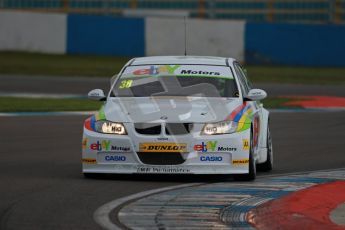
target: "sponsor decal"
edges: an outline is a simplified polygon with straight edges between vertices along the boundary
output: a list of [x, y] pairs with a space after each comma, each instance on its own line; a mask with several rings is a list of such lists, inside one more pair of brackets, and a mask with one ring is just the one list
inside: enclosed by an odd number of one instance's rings
[[178, 67], [179, 69], [180, 65], [172, 65], [174, 66], [167, 65], [164, 65], [160, 66], [149, 66], [148, 68], [144, 69], [139, 69], [134, 71], [133, 74], [136, 75], [152, 75], [167, 74], [174, 74], [174, 72]]
[[186, 168], [176, 167], [163, 167], [145, 166], [139, 166], [137, 169], [137, 173], [178, 173], [190, 173], [190, 170]]
[[83, 138], [82, 143], [82, 149], [86, 149], [88, 140], [87, 138]]
[[[125, 74], [131, 74], [135, 76], [150, 76], [169, 75], [173, 75], [183, 77], [183, 76], [200, 77], [215, 77], [220, 78], [233, 79], [232, 74], [230, 73], [228, 68], [222, 67], [218, 67], [212, 66], [211, 71], [209, 66], [190, 65], [186, 66], [176, 65], [151, 65], [153, 66], [137, 67], [131, 67], [127, 68]], [[121, 82], [119, 89], [123, 89], [131, 87], [132, 82]]]
[[133, 82], [133, 80], [122, 80], [120, 84], [119, 89], [126, 89], [131, 87]]
[[227, 118], [227, 120], [232, 120], [230, 121], [238, 122], [238, 126], [236, 132], [239, 132], [244, 131], [250, 128], [251, 126], [252, 117], [254, 113], [254, 111], [251, 105], [246, 102], [243, 103], [243, 104], [239, 106], [235, 109], [233, 111]]
[[90, 149], [93, 150], [100, 152], [103, 151], [121, 151], [125, 152], [130, 151], [130, 147], [119, 146], [111, 145], [111, 141], [109, 140], [101, 140], [103, 141], [98, 141], [94, 143], [90, 144]]
[[249, 140], [247, 139], [243, 139], [243, 150], [249, 150]]
[[104, 141], [99, 142], [101, 141], [98, 141], [95, 143], [90, 144], [90, 149], [93, 150], [101, 151], [104, 150], [110, 150], [111, 145], [110, 147], [111, 142], [110, 141], [102, 140]]
[[116, 156], [106, 156], [104, 157], [105, 161], [126, 161], [126, 157], [124, 156], [120, 156], [114, 155]]
[[158, 137], [157, 140], [162, 141], [167, 141], [170, 140], [166, 137]]
[[96, 159], [92, 158], [82, 158], [82, 163], [91, 164], [96, 164]]
[[142, 152], [186, 152], [187, 150], [187, 144], [183, 143], [182, 144], [180, 143], [140, 143], [139, 147], [139, 151]]
[[199, 70], [201, 71], [191, 70], [181, 70], [181, 74], [184, 75], [209, 75], [220, 76], [220, 72], [215, 72], [203, 71]]
[[227, 147], [219, 146], [218, 149], [218, 151], [222, 151], [231, 152], [237, 151], [237, 148], [231, 147]]
[[219, 162], [223, 161], [223, 157], [219, 156], [201, 156], [200, 159], [200, 161], [215, 162]]
[[249, 163], [249, 159], [238, 159], [236, 160], [232, 160], [232, 164], [235, 165], [244, 165]]
[[202, 142], [201, 144], [194, 145], [194, 150], [200, 152], [214, 151], [216, 150], [217, 142], [218, 141], [210, 141], [206, 142]]
[[207, 142], [203, 142], [200, 144], [194, 145], [194, 150], [200, 152], [220, 151], [230, 152], [237, 151], [237, 148], [230, 147], [218, 146], [217, 145], [218, 142], [216, 141], [209, 141]]
[[126, 152], [130, 150], [130, 147], [117, 146], [113, 146], [112, 144], [111, 149], [111, 151], [122, 151]]

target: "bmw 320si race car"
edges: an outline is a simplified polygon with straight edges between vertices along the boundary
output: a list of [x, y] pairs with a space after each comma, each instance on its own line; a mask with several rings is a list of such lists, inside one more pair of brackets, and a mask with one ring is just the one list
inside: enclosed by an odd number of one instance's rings
[[267, 171], [271, 170], [273, 166], [273, 155], [271, 138], [269, 128], [269, 113], [259, 101], [267, 96], [266, 92], [260, 89], [252, 89], [246, 75], [237, 61], [230, 58], [189, 56], [161, 56], [136, 58], [129, 61], [115, 78], [107, 97], [101, 89], [91, 90], [88, 95], [90, 99], [105, 101], [98, 113], [86, 120], [84, 124], [82, 147], [82, 171], [87, 176], [95, 173], [148, 174], [228, 174], [234, 175], [236, 179], [247, 180], [255, 180], [257, 168]]

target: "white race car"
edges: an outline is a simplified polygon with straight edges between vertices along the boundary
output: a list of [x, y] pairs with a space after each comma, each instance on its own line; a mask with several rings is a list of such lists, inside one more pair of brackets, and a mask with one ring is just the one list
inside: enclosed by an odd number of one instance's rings
[[267, 96], [266, 92], [260, 89], [253, 89], [240, 65], [236, 60], [229, 58], [193, 56], [160, 56], [154, 57], [134, 58], [127, 63], [116, 77], [107, 96], [99, 89], [93, 89], [88, 95], [90, 99], [105, 101], [98, 113], [86, 120], [84, 124], [82, 147], [82, 171], [86, 177], [98, 173], [145, 174], [230, 174], [241, 180], [255, 180], [257, 168], [267, 171], [271, 170], [273, 166], [273, 156], [272, 145], [269, 128], [269, 112], [258, 102]]

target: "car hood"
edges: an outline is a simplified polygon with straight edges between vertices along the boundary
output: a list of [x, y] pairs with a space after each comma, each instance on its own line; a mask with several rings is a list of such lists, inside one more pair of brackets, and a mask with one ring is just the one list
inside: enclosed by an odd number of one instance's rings
[[149, 123], [165, 122], [178, 123], [193, 123], [216, 122], [225, 120], [235, 108], [241, 105], [241, 100], [238, 98], [212, 98], [190, 97], [162, 98], [158, 98], [154, 97], [150, 98], [146, 97], [138, 98], [127, 98], [121, 97], [123, 98], [109, 98], [104, 107], [104, 114], [106, 119], [115, 122], [131, 122], [138, 123], [142, 122]]

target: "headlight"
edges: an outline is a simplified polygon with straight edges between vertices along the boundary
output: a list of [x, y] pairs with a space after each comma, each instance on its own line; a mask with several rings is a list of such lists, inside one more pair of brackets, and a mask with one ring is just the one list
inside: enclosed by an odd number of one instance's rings
[[97, 132], [104, 133], [112, 134], [125, 135], [127, 134], [126, 130], [123, 124], [122, 123], [118, 123], [107, 121], [97, 121], [95, 125], [95, 128]]
[[205, 135], [212, 135], [223, 134], [227, 134], [235, 132], [237, 129], [238, 124], [237, 122], [229, 121], [224, 121], [222, 122], [205, 124], [204, 129], [203, 127], [202, 134]]

